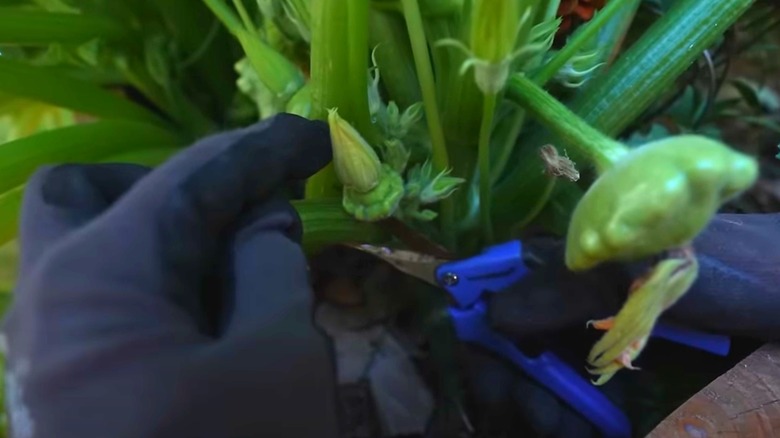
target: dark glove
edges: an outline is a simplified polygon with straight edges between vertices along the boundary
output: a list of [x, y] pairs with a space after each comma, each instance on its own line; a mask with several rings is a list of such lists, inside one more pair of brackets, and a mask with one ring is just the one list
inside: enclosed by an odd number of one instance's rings
[[257, 125], [203, 139], [155, 170], [129, 165], [62, 165], [38, 171], [27, 187], [21, 220], [21, 272], [14, 303], [5, 324], [9, 413], [15, 437], [150, 437], [337, 437], [335, 372], [327, 340], [313, 325], [306, 261], [299, 244], [301, 226], [294, 210], [278, 193], [287, 182], [307, 178], [331, 160], [327, 125], [288, 115], [280, 115]]
[[[780, 214], [744, 215], [723, 214], [716, 217], [694, 243], [700, 265], [700, 274], [692, 289], [674, 306], [664, 314], [664, 318], [689, 327], [736, 336], [745, 336], [767, 341], [780, 338], [780, 290], [776, 286], [780, 280]], [[566, 347], [569, 361], [575, 369], [582, 369], [587, 352], [600, 334], [589, 340], [584, 326], [586, 321], [614, 315], [624, 303], [630, 283], [650, 265], [646, 262], [627, 264], [607, 264], [585, 273], [572, 273], [563, 265], [564, 244], [557, 240], [539, 239], [526, 242], [527, 252], [535, 256], [527, 261], [535, 268], [530, 275], [504, 293], [491, 296], [489, 306], [491, 322], [497, 330], [513, 337], [522, 345], [535, 344], [533, 348]], [[507, 420], [521, 419], [538, 437], [597, 437], [595, 429], [545, 389], [502, 361], [479, 350], [472, 348], [468, 368], [472, 389], [481, 409], [481, 422], [515, 430], [519, 426], [507, 424]], [[624, 385], [633, 377], [625, 370], [600, 390], [620, 405]], [[680, 360], [688, 351], [678, 347], [673, 356]], [[654, 353], [652, 347], [643, 356]]]
[[[780, 281], [780, 214], [721, 214], [716, 217], [693, 243], [700, 265], [698, 278], [691, 290], [663, 315], [665, 319], [694, 328], [731, 335], [746, 336], [768, 341], [780, 338], [780, 289], [776, 286]], [[607, 264], [583, 273], [573, 273], [567, 270], [563, 262], [564, 246], [561, 242], [529, 241], [529, 251], [540, 255], [541, 266], [505, 293], [492, 296], [489, 308], [491, 319], [496, 327], [517, 337], [524, 337], [578, 325], [584, 325], [585, 321], [614, 315], [625, 301], [627, 291], [633, 279], [644, 273], [648, 266], [646, 262], [627, 264]]]

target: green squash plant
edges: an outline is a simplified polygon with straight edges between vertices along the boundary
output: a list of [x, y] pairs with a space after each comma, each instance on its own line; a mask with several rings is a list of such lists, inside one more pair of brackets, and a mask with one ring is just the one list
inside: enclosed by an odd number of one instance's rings
[[0, 103], [16, 100], [43, 104], [32, 117], [48, 120], [47, 112], [65, 111], [81, 123], [63, 126], [48, 124], [43, 131], [0, 144], [0, 243], [14, 238], [20, 199], [26, 178], [40, 164], [67, 161], [125, 161], [155, 165], [202, 135], [287, 112], [329, 122], [334, 151], [334, 162], [308, 181], [304, 198], [293, 201], [304, 222], [304, 243], [308, 251], [343, 242], [401, 245], [389, 223], [400, 221], [454, 256], [465, 256], [541, 224], [567, 239], [566, 262], [571, 270], [588, 270], [602, 262], [660, 257], [656, 266], [635, 284], [623, 309], [612, 319], [593, 323], [607, 331], [587, 359], [600, 384], [639, 355], [656, 319], [687, 290], [697, 276], [697, 262], [690, 243], [723, 204], [751, 186], [758, 176], [756, 160], [712, 139], [696, 135], [671, 136], [632, 148], [621, 142], [620, 134], [753, 4], [752, 0], [678, 0], [629, 47], [623, 47], [624, 37], [641, 0], [612, 0], [570, 35], [560, 34], [559, 0], [140, 0], [7, 0], [0, 2]]

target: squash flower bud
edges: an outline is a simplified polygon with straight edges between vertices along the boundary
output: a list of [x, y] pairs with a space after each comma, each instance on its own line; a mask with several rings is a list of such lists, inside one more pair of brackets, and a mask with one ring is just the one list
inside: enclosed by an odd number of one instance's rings
[[338, 115], [337, 109], [331, 109], [328, 116], [328, 120], [333, 151], [333, 161], [336, 174], [344, 186], [349, 187], [359, 192], [368, 192], [378, 185], [382, 165], [377, 154], [356, 129]]
[[355, 128], [339, 116], [336, 109], [330, 109], [328, 119], [333, 151], [333, 161], [335, 170], [340, 181], [344, 184], [342, 204], [345, 210], [359, 220], [374, 221], [386, 218], [394, 214], [404, 194], [404, 186], [402, 176], [391, 167], [381, 163], [376, 153]]
[[758, 166], [755, 159], [732, 149], [717, 141], [698, 135], [681, 135], [652, 142], [634, 150], [620, 160], [594, 183], [580, 201], [573, 213], [567, 237], [566, 252], [566, 265], [573, 270], [586, 270], [608, 260], [625, 261], [635, 260], [657, 254], [667, 249], [684, 246], [692, 241], [708, 223], [723, 203], [752, 186], [758, 175]]
[[524, 55], [537, 55], [551, 48], [557, 24], [555, 20], [534, 24], [532, 19], [539, 0], [474, 0], [471, 15], [471, 26], [469, 48], [457, 39], [446, 39], [439, 41], [437, 45], [448, 45], [462, 50], [468, 57], [461, 67], [461, 73], [465, 73], [469, 68], [474, 67], [474, 78], [479, 89], [485, 94], [497, 94], [505, 86], [514, 61]]
[[500, 63], [514, 51], [521, 23], [520, 8], [520, 0], [477, 0], [472, 13], [472, 19], [470, 39], [470, 45], [473, 55], [477, 58], [492, 64]]

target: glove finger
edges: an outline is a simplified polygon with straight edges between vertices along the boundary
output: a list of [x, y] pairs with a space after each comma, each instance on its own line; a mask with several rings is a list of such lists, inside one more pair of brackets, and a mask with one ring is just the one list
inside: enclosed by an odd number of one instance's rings
[[[296, 212], [288, 202], [281, 198], [275, 198], [250, 213], [241, 221], [246, 223], [237, 233], [229, 250], [230, 274], [227, 279], [220, 338], [197, 368], [204, 377], [228, 373], [232, 378], [219, 384], [237, 400], [243, 400], [240, 407], [231, 406], [229, 416], [246, 429], [247, 422], [257, 425], [258, 430], [268, 429], [269, 425], [278, 424], [287, 431], [287, 436], [310, 436], [337, 437], [336, 386], [335, 362], [326, 337], [313, 324], [313, 293], [309, 285], [306, 260], [298, 241], [301, 234], [301, 226]], [[265, 404], [259, 412], [256, 405], [277, 387], [273, 405]], [[213, 388], [203, 387], [202, 400], [208, 400]], [[273, 376], [273, 382], [269, 386], [269, 376]]]
[[700, 266], [700, 273], [691, 290], [665, 313], [665, 317], [693, 327], [734, 335], [747, 336], [768, 341], [780, 339], [780, 290], [777, 286], [780, 280], [780, 214], [721, 214], [716, 217], [694, 242], [694, 246]]
[[570, 272], [564, 264], [564, 243], [555, 240], [539, 239], [525, 242], [524, 252], [535, 256], [525, 262], [531, 267], [529, 274], [513, 285], [500, 293], [489, 295], [488, 312], [491, 323], [496, 330], [519, 339], [543, 333], [548, 333], [578, 325], [584, 325], [585, 321], [612, 315], [619, 309], [630, 284], [630, 274], [625, 267], [617, 264], [606, 264], [585, 272]]
[[[102, 296], [107, 289], [122, 292], [121, 301], [135, 302], [136, 306], [124, 303], [122, 314], [145, 311], [137, 302], [155, 303], [161, 297], [176, 306], [167, 313], [182, 309], [197, 322], [204, 314], [200, 295], [204, 284], [219, 267], [220, 248], [235, 222], [243, 212], [261, 203], [289, 179], [305, 179], [329, 162], [331, 152], [327, 125], [290, 115], [280, 115], [247, 128], [213, 136], [198, 142], [153, 171], [129, 191], [126, 196], [81, 231], [77, 238], [67, 240], [53, 250], [41, 276], [59, 278], [41, 290], [57, 295], [61, 289], [79, 290], [83, 301]], [[96, 285], [94, 289], [84, 287], [82, 278], [89, 278]]]
[[276, 197], [252, 212], [242, 221], [246, 223], [236, 234], [227, 258], [229, 264], [222, 304], [223, 314], [220, 323], [222, 333], [261, 333], [264, 325], [286, 318], [293, 325], [312, 325], [313, 295], [309, 281], [306, 259], [298, 242], [302, 233], [302, 227], [297, 213], [288, 201], [280, 197]]
[[26, 187], [21, 216], [20, 242], [23, 249], [21, 256], [21, 278], [25, 277], [29, 269], [52, 244], [74, 230], [83, 226], [99, 215], [119, 198], [133, 185], [152, 170], [146, 167], [132, 164], [104, 164], [88, 165], [66, 164], [67, 165], [48, 166], [38, 170], [31, 178]]

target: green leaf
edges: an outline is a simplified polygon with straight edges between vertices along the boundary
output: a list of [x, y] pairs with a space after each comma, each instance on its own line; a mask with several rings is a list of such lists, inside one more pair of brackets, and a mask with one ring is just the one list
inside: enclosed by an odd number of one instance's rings
[[16, 237], [18, 228], [18, 218], [21, 207], [24, 186], [20, 185], [4, 193], [0, 194], [0, 246], [12, 240]]
[[125, 29], [117, 23], [101, 17], [67, 13], [58, 13], [17, 8], [0, 7], [0, 44], [33, 45], [44, 45], [54, 43], [79, 44], [95, 38], [106, 39], [116, 39], [125, 35]]
[[39, 166], [67, 162], [93, 162], [103, 160], [114, 155], [138, 149], [173, 147], [180, 146], [183, 142], [173, 133], [153, 125], [124, 121], [101, 121], [88, 124], [78, 125], [48, 131], [0, 145], [0, 194], [23, 183]]
[[662, 124], [658, 123], [653, 123], [649, 128], [647, 132], [637, 131], [626, 140], [625, 144], [632, 148], [641, 146], [647, 143], [665, 138], [673, 134]]
[[746, 103], [752, 108], [756, 110], [761, 110], [761, 103], [759, 97], [759, 90], [752, 82], [744, 78], [736, 78], [730, 81], [731, 83]]
[[743, 116], [738, 119], [751, 125], [767, 129], [776, 133], [780, 133], [780, 123], [777, 122], [767, 117], [747, 116]]
[[93, 84], [62, 75], [44, 67], [33, 66], [17, 61], [0, 58], [0, 92], [43, 102], [102, 118], [111, 119], [123, 119], [161, 123], [160, 119], [151, 112], [119, 96], [95, 86]]

